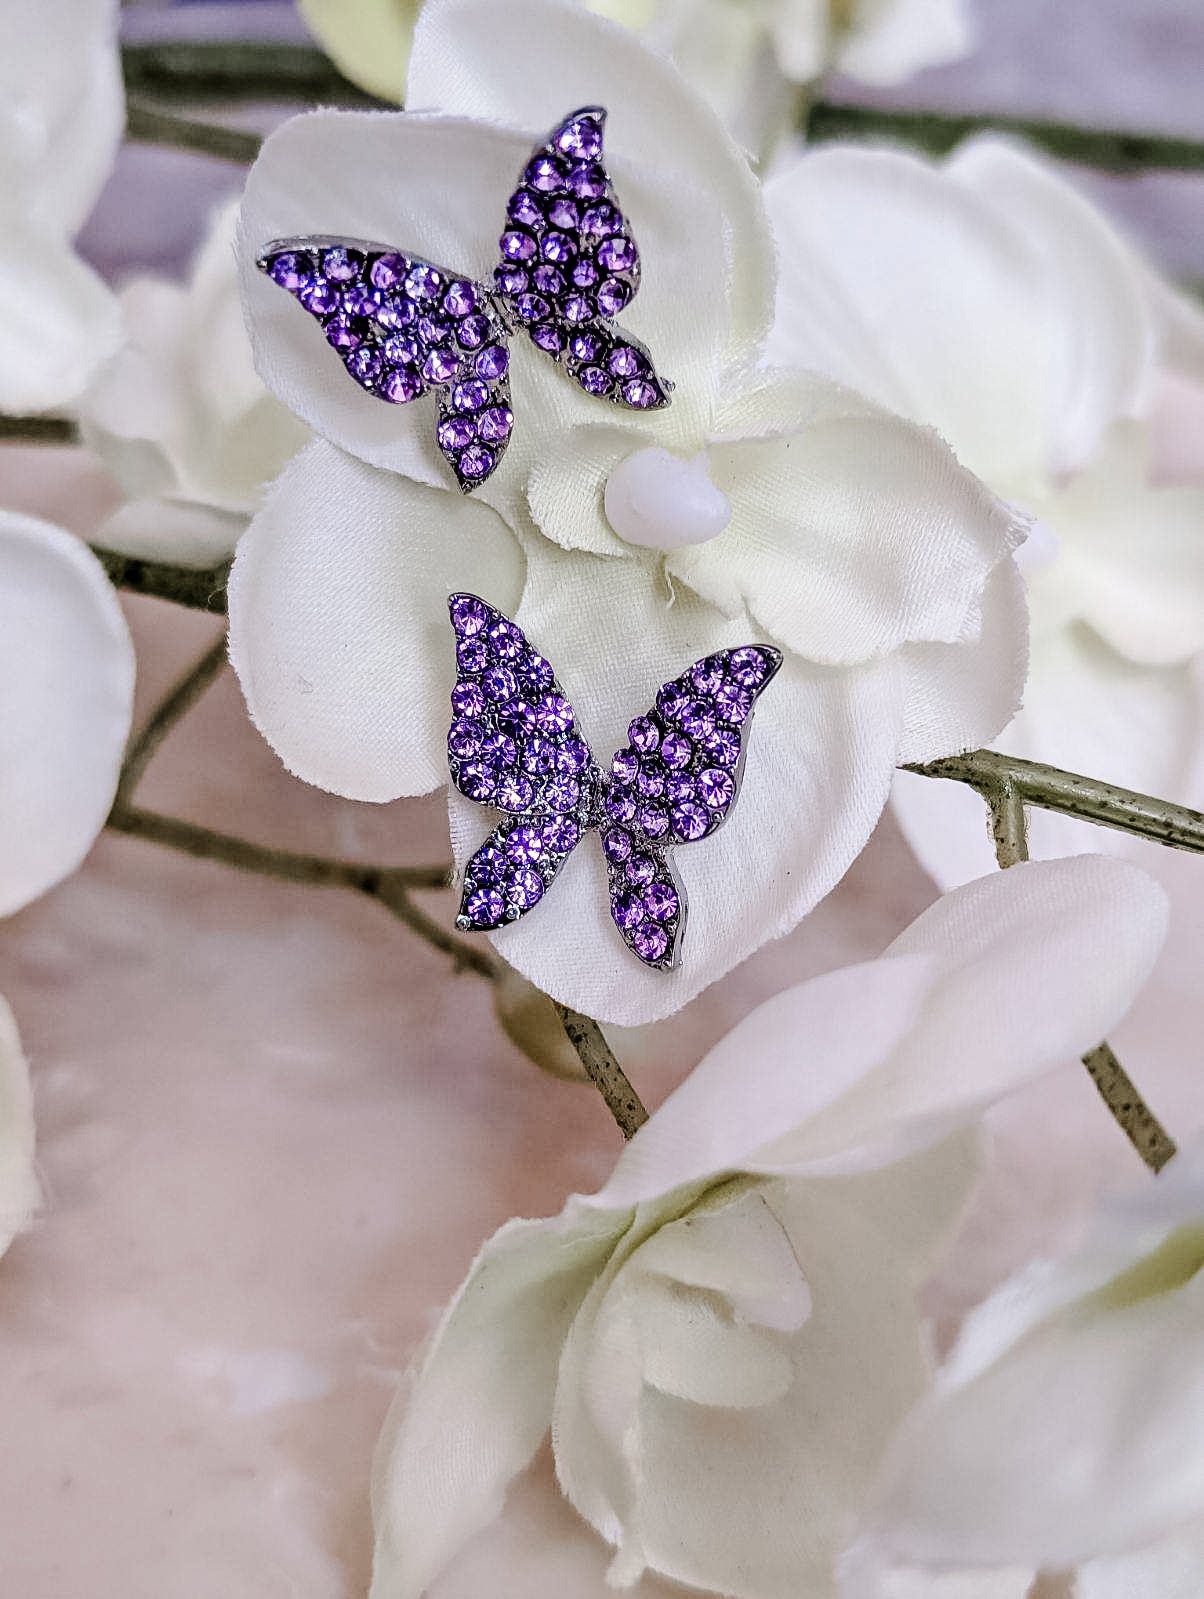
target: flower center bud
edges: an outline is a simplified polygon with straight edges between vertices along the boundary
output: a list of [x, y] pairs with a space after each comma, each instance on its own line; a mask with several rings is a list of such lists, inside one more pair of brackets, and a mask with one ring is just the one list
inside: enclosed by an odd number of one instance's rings
[[657, 446], [637, 451], [620, 462], [608, 476], [604, 498], [605, 515], [612, 529], [624, 541], [641, 546], [669, 550], [710, 540], [726, 529], [732, 514], [728, 500], [709, 478], [705, 451], [685, 461]]

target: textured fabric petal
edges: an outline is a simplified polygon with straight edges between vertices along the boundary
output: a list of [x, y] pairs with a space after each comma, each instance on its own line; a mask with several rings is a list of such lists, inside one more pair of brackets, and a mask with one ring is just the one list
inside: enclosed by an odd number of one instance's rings
[[716, 441], [708, 451], [711, 476], [733, 506], [732, 524], [720, 538], [673, 552], [665, 567], [730, 616], [746, 606], [771, 637], [807, 659], [832, 665], [873, 659], [909, 641], [968, 642], [981, 631], [981, 593], [988, 574], [1021, 539], [1015, 519], [958, 462], [935, 435], [870, 406], [855, 395], [814, 378], [784, 374], [734, 396], [716, 418]]
[[373, 1506], [376, 1540], [371, 1599], [416, 1599], [464, 1543], [497, 1515], [508, 1483], [529, 1463], [550, 1423], [560, 1349], [573, 1316], [624, 1227], [625, 1218], [589, 1216], [577, 1221], [509, 1222], [486, 1244], [440, 1324], [409, 1389], [401, 1390], [378, 1446], [373, 1482]]
[[[875, 85], [898, 84], [921, 69], [960, 58], [974, 47], [974, 34], [965, 0], [893, 0], [887, 5], [874, 4], [872, 0], [863, 0], [854, 7], [852, 23], [837, 46], [836, 65], [842, 73]], [[779, 23], [779, 56], [782, 52], [781, 27]]]
[[0, 915], [12, 913], [77, 869], [104, 823], [113, 797], [132, 714], [134, 654], [120, 606], [100, 564], [78, 540], [54, 525], [11, 513], [0, 513]]
[[[840, 1599], [1029, 1599], [1030, 1591], [1038, 1573], [1032, 1565], [983, 1570], [965, 1569], [935, 1571], [931, 1569], [896, 1565], [882, 1558], [878, 1550], [868, 1543], [854, 1544], [840, 1561]], [[1072, 1599], [1083, 1599], [1076, 1587]]]
[[33, 1104], [28, 1065], [24, 1057], [15, 1021], [7, 1004], [0, 998], [0, 1255], [6, 1249], [14, 1236], [26, 1226], [40, 1199], [34, 1168], [34, 1131]]
[[166, 559], [183, 566], [207, 568], [231, 557], [248, 521], [245, 516], [219, 510], [212, 506], [186, 500], [148, 497], [129, 501], [103, 522], [95, 538], [102, 547], [149, 559]]
[[[0, 295], [6, 310], [0, 325], [0, 412], [35, 413], [66, 404], [79, 396], [102, 361], [114, 351], [121, 335], [118, 302], [99, 277], [77, 257], [70, 247], [46, 232], [34, 231], [21, 216], [7, 217], [0, 208], [3, 247], [0, 251]], [[30, 261], [38, 262], [37, 272], [30, 272]]]
[[[582, 840], [537, 911], [490, 936], [505, 959], [553, 997], [599, 1019], [632, 1025], [670, 1014], [766, 941], [793, 926], [839, 880], [872, 831], [889, 786], [899, 717], [896, 677], [888, 665], [838, 673], [788, 659], [757, 705], [740, 796], [723, 828], [697, 846], [681, 846], [674, 855], [691, 907], [681, 966], [670, 972], [645, 969], [628, 953], [609, 916], [606, 868], [596, 836]], [[757, 640], [748, 622], [727, 622], [683, 592], [670, 599], [648, 576], [642, 559], [614, 561], [550, 551], [531, 565], [517, 621], [534, 645], [550, 660], [577, 713], [578, 724], [604, 768], [633, 717], [650, 707], [660, 684], [712, 650]], [[454, 793], [449, 797], [453, 845], [461, 867], [490, 830], [490, 815]]]
[[289, 769], [302, 779], [351, 798], [380, 801], [429, 791], [446, 781], [445, 737], [455, 661], [445, 603], [449, 592], [476, 589], [509, 614], [516, 604], [522, 575], [519, 548], [491, 509], [472, 500], [391, 478], [319, 440], [302, 453], [283, 474], [239, 546], [229, 585], [231, 655], [253, 720]]
[[1204, 1537], [1196, 1528], [1179, 1536], [1167, 1538], [1146, 1548], [1105, 1560], [1093, 1560], [1082, 1565], [1077, 1573], [1074, 1599], [1195, 1599], [1204, 1589]]
[[[624, 169], [642, 166], [674, 175], [695, 197], [712, 196], [724, 222], [720, 232], [688, 231], [690, 248], [704, 250], [718, 261], [726, 289], [728, 315], [717, 328], [699, 320], [695, 330], [717, 359], [737, 360], [762, 342], [772, 310], [773, 251], [758, 185], [747, 162], [700, 96], [667, 64], [620, 27], [553, 0], [508, 0], [506, 33], [499, 37], [494, 0], [427, 0], [415, 32], [406, 103], [416, 110], [435, 108], [454, 114], [490, 118], [510, 127], [551, 129], [569, 109], [593, 103], [610, 108], [606, 147], [625, 210], [629, 200]], [[693, 273], [671, 280], [663, 264], [657, 294], [688, 298]], [[649, 262], [637, 305], [655, 292]], [[641, 242], [648, 235], [631, 213]]]
[[400, 104], [404, 100], [411, 36], [422, 0], [344, 0], [298, 0], [303, 21], [346, 77], [380, 99]]

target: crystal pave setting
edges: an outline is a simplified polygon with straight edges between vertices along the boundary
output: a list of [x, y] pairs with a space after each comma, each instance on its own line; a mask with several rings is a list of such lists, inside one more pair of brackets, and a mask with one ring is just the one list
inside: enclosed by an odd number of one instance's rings
[[495, 470], [508, 445], [514, 420], [509, 390], [509, 338], [520, 329], [588, 395], [640, 412], [668, 405], [672, 384], [658, 376], [647, 348], [611, 320], [634, 300], [640, 283], [640, 254], [602, 160], [606, 111], [587, 106], [571, 114], [533, 152], [509, 201], [492, 288], [406, 251], [346, 238], [318, 235], [277, 240], [266, 246], [256, 264], [319, 322], [349, 376], [365, 391], [386, 403], [405, 404], [432, 390], [438, 397], [437, 443], [464, 493], [476, 488]]
[[460, 593], [449, 598], [458, 667], [447, 742], [452, 783], [469, 799], [506, 815], [466, 865], [458, 928], [487, 931], [515, 921], [537, 905], [586, 831], [598, 830], [607, 866], [611, 917], [628, 948], [649, 967], [668, 970], [678, 963], [687, 910], [685, 893], [666, 852], [706, 838], [723, 823], [738, 795], [754, 704], [781, 664], [781, 653], [768, 646], [748, 645], [707, 656], [661, 687], [651, 708], [628, 725], [628, 745], [616, 753], [606, 774], [599, 769], [549, 662], [532, 647], [519, 627], [475, 595]]

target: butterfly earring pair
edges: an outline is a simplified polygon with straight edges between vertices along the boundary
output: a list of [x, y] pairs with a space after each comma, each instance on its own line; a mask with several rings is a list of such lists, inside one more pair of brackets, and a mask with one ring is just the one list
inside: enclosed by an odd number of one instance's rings
[[431, 391], [438, 401], [437, 442], [464, 493], [482, 484], [496, 468], [509, 442], [514, 422], [509, 385], [509, 337], [519, 328], [587, 394], [640, 413], [668, 405], [672, 384], [659, 376], [646, 347], [612, 321], [635, 298], [640, 280], [639, 252], [602, 160], [606, 110], [587, 106], [571, 113], [532, 154], [509, 201], [492, 287], [393, 246], [322, 235], [281, 239], [267, 245], [256, 264], [318, 320], [352, 380], [386, 403], [406, 404]]

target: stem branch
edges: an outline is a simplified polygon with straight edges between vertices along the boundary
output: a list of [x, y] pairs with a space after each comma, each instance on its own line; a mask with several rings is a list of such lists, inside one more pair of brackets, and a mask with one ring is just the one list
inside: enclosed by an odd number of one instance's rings
[[163, 599], [191, 608], [207, 611], [213, 614], [224, 614], [226, 609], [226, 587], [230, 566], [229, 560], [204, 570], [131, 556], [94, 544], [90, 548], [100, 561], [115, 588]]
[[224, 633], [177, 682], [155, 709], [140, 733], [130, 741], [120, 773], [114, 804], [119, 807], [130, 800], [147, 767], [163, 740], [174, 726], [200, 698], [225, 667], [227, 656], [226, 639]]
[[603, 1098], [624, 1137], [629, 1140], [642, 1124], [648, 1120], [648, 1113], [594, 1020], [555, 1001], [555, 1008], [586, 1073]]

